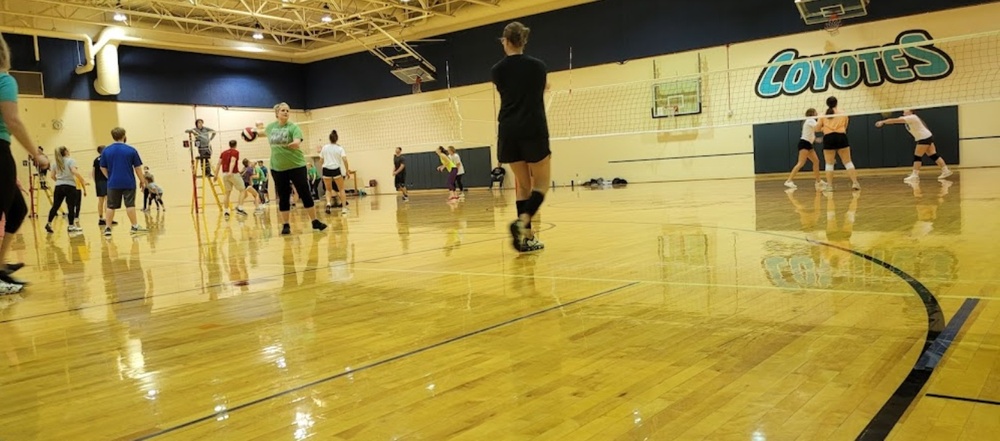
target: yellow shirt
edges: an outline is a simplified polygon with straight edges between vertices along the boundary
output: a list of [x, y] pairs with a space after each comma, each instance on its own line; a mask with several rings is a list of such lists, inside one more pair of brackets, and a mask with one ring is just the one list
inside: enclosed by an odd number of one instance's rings
[[846, 116], [840, 115], [838, 111], [835, 115], [824, 116], [820, 119], [823, 125], [822, 130], [823, 134], [838, 133], [846, 134], [849, 118]]
[[450, 172], [455, 166], [454, 162], [452, 161], [446, 156], [439, 153], [439, 156], [442, 166], [444, 166], [447, 171]]

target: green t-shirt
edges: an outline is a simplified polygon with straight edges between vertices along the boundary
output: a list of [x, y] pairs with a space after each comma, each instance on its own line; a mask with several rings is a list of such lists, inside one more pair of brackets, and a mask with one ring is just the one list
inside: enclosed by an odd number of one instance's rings
[[302, 131], [295, 123], [289, 122], [282, 126], [276, 121], [269, 124], [265, 129], [271, 148], [271, 170], [276, 171], [283, 171], [306, 166], [306, 161], [303, 153], [300, 149], [290, 148], [287, 146], [295, 140], [302, 140], [304, 137]]
[[256, 184], [260, 184], [263, 180], [263, 168], [258, 166], [254, 166], [255, 173], [252, 179], [252, 183], [256, 185]]
[[319, 179], [320, 175], [318, 171], [315, 167], [308, 169], [308, 176], [310, 180]]
[[[16, 81], [12, 76], [5, 72], [0, 74], [0, 102], [17, 102], [18, 88]], [[0, 139], [9, 142], [11, 141], [11, 133], [1, 117], [0, 120]]]

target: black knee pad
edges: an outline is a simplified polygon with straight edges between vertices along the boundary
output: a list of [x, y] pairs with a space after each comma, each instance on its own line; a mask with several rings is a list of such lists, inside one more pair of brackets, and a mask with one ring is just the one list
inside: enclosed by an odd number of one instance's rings
[[913, 162], [922, 162], [922, 156], [913, 155]]
[[934, 154], [929, 156], [931, 160], [936, 162], [940, 157], [937, 153]]

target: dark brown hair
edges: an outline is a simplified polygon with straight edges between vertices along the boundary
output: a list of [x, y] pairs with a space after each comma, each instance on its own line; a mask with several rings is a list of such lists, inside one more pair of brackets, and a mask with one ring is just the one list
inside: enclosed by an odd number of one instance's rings
[[836, 112], [834, 110], [838, 105], [838, 100], [835, 96], [831, 96], [827, 98], [826, 103], [828, 107], [829, 108], [825, 111], [826, 115], [832, 115]]
[[339, 139], [339, 138], [338, 134], [336, 130], [332, 130], [330, 133], [328, 138], [331, 143], [337, 143]]
[[805, 116], [810, 117], [817, 116], [817, 111], [813, 108], [809, 108], [806, 112]]
[[522, 23], [514, 21], [505, 26], [503, 33], [503, 38], [509, 42], [513, 46], [518, 48], [523, 47], [527, 44], [530, 32], [530, 28], [526, 27]]

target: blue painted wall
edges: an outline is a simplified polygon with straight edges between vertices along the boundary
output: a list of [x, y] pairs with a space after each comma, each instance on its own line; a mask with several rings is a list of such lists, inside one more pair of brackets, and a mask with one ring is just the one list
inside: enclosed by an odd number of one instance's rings
[[[253, 107], [269, 107], [277, 101], [286, 101], [294, 108], [318, 108], [411, 93], [410, 88], [391, 75], [389, 66], [366, 52], [304, 65], [195, 54], [124, 46], [120, 48], [122, 95], [104, 98], [93, 91], [94, 72], [83, 76], [73, 73], [83, 54], [78, 42], [40, 38], [42, 61], [35, 63], [30, 36], [6, 35], [13, 52], [15, 69], [44, 72], [46, 94], [54, 98]], [[605, 0], [520, 19], [533, 29], [528, 52], [545, 60], [552, 72], [569, 68], [569, 47], [573, 47], [573, 67], [584, 67], [802, 32], [810, 29], [802, 23], [792, 0], [723, 0], [697, 1], [633, 0]], [[448, 41], [421, 45], [416, 49], [438, 68], [439, 81], [423, 85], [426, 91], [444, 87], [445, 66], [449, 66], [452, 87], [488, 82], [490, 67], [504, 55], [497, 41], [505, 22], [440, 36]], [[873, 0], [869, 16], [849, 21], [849, 25], [1000, 0], [951, 0], [943, 2], [904, 0]]]

